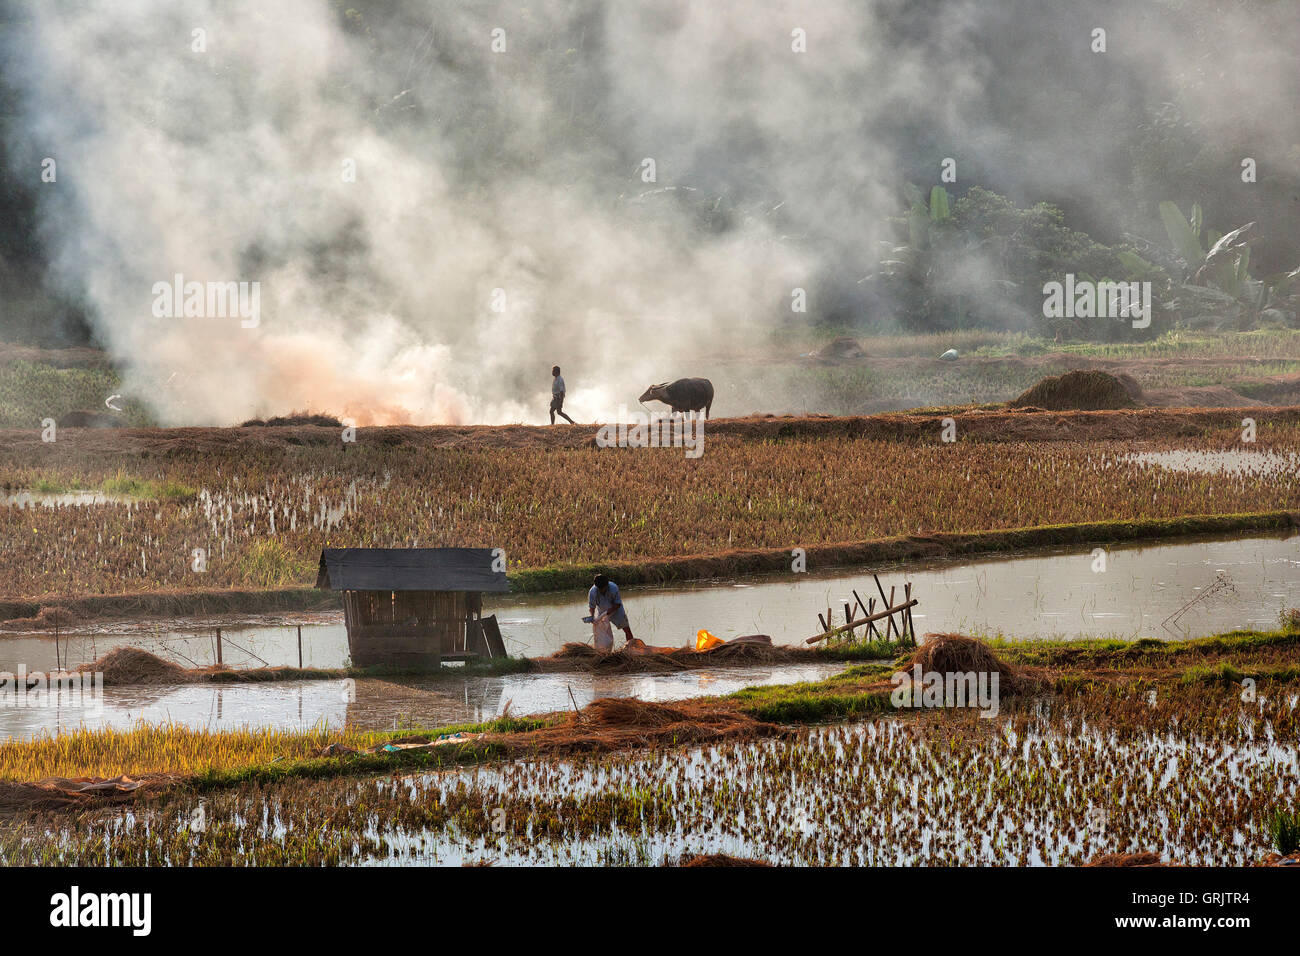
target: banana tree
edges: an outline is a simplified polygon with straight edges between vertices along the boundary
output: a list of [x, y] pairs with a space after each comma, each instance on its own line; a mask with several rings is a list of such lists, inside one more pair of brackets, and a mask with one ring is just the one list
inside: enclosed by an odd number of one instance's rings
[[[1222, 235], [1210, 230], [1202, 237], [1203, 226], [1202, 211], [1198, 204], [1193, 206], [1191, 218], [1185, 218], [1176, 203], [1166, 201], [1159, 204], [1160, 215], [1175, 250], [1185, 263], [1187, 279], [1181, 285], [1180, 296], [1193, 301], [1229, 301], [1258, 316], [1266, 301], [1270, 284], [1257, 282], [1250, 277], [1251, 239], [1247, 238], [1257, 223], [1252, 222]], [[1212, 286], [1227, 299], [1216, 296], [1206, 297], [1190, 290]]]

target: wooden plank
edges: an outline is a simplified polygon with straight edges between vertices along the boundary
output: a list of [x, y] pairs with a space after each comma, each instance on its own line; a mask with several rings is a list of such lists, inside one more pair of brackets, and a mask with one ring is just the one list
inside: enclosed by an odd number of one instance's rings
[[486, 643], [489, 658], [505, 658], [507, 654], [497, 620], [495, 615], [481, 617], [480, 621]]
[[467, 626], [466, 643], [465, 651], [480, 656], [489, 656], [482, 628], [481, 622], [476, 620], [470, 620]]
[[356, 653], [369, 655], [382, 654], [438, 653], [439, 649], [428, 641], [427, 634], [409, 635], [358, 637], [354, 647]]

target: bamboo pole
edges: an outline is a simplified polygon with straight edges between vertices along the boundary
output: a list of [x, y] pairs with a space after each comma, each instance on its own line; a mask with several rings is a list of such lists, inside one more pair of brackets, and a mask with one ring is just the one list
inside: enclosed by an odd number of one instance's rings
[[[907, 631], [907, 635], [915, 645], [916, 639], [914, 624], [910, 606], [905, 615], [905, 623]], [[911, 600], [912, 586], [910, 582], [905, 582], [905, 599]]]
[[298, 664], [300, 671], [303, 666], [302, 643], [301, 625], [297, 625]]
[[865, 613], [869, 613], [867, 604], [864, 602], [855, 590], [850, 590], [857, 602], [857, 606]]
[[[877, 575], [873, 573], [872, 576], [878, 590], [883, 606], [888, 608], [892, 606], [892, 602], [886, 595]], [[886, 641], [892, 635], [893, 629], [893, 622], [892, 615], [889, 616], [887, 630], [885, 636]]]
[[920, 602], [912, 600], [896, 607], [889, 607], [866, 618], [830, 629], [824, 633], [805, 640], [807, 644], [813, 644], [853, 627], [861, 626], [875, 620], [886, 618], [893, 614], [902, 612]]

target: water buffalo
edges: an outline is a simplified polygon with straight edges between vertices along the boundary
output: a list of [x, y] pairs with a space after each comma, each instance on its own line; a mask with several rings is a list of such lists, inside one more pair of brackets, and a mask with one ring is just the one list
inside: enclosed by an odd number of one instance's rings
[[670, 406], [674, 414], [679, 413], [704, 411], [707, 419], [714, 397], [714, 387], [708, 379], [700, 378], [683, 378], [670, 383], [664, 383], [650, 386], [639, 398], [641, 404], [654, 399]]

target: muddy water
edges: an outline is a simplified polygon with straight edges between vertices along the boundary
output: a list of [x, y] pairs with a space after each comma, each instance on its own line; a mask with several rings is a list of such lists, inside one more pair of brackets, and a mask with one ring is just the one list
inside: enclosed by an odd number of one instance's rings
[[1300, 471], [1300, 454], [1269, 451], [1249, 452], [1237, 450], [1223, 451], [1181, 450], [1170, 450], [1155, 452], [1139, 452], [1127, 456], [1127, 460], [1143, 465], [1154, 466], [1167, 471], [1206, 474], [1226, 474], [1248, 476], [1290, 476]]
[[[920, 603], [913, 612], [920, 633], [950, 631], [1029, 639], [1055, 637], [1195, 637], [1240, 628], [1273, 628], [1283, 607], [1300, 606], [1300, 536], [1188, 541], [1154, 546], [1113, 548], [1105, 556], [1104, 568], [1090, 549], [1059, 550], [984, 560], [879, 569], [885, 590], [909, 580]], [[839, 622], [855, 588], [864, 600], [877, 594], [871, 576], [859, 571], [836, 569], [774, 578], [770, 576], [670, 588], [625, 588], [624, 595], [635, 635], [655, 645], [684, 646], [703, 627], [724, 638], [765, 632], [777, 643], [797, 644], [820, 630], [816, 617], [829, 607]], [[185, 666], [209, 665], [216, 660], [215, 630], [222, 627], [223, 662], [233, 667], [298, 664], [297, 627], [302, 631], [302, 662], [305, 666], [340, 667], [347, 659], [346, 636], [340, 613], [266, 619], [254, 626], [214, 620], [179, 627], [135, 622], [62, 635], [57, 653], [50, 634], [0, 634], [0, 671], [13, 671], [21, 663], [31, 670], [88, 662], [117, 646], [140, 646]], [[485, 596], [486, 611], [497, 615], [510, 655], [549, 655], [565, 642], [590, 640], [590, 629], [579, 620], [587, 613], [585, 593]]]
[[516, 716], [582, 707], [599, 697], [635, 696], [643, 700], [667, 701], [727, 694], [748, 686], [820, 680], [840, 669], [840, 664], [810, 664], [760, 668], [722, 668], [658, 675], [595, 676], [590, 674], [516, 675], [492, 677], [294, 681], [237, 685], [136, 686], [103, 688], [102, 697], [74, 699], [69, 693], [42, 706], [0, 707], [0, 738], [27, 739], [42, 733], [55, 734], [81, 727], [129, 727], [141, 721], [215, 729], [255, 726], [288, 729], [337, 728], [347, 723], [367, 730], [439, 726], [493, 719], [507, 712]]
[[[1283, 607], [1300, 606], [1300, 536], [1197, 541], [1110, 549], [1103, 565], [1090, 549], [1059, 550], [976, 561], [879, 569], [886, 590], [909, 580], [920, 603], [914, 612], [917, 629], [1024, 638], [1100, 636], [1197, 637], [1238, 628], [1273, 628]], [[749, 683], [815, 679], [830, 670], [796, 676], [787, 668], [774, 672], [751, 670], [595, 679], [580, 675], [447, 678], [419, 686], [412, 695], [358, 684], [357, 701], [346, 704], [339, 681], [249, 686], [107, 689], [104, 716], [84, 718], [118, 724], [144, 718], [226, 726], [238, 724], [310, 726], [319, 721], [333, 724], [350, 715], [368, 726], [387, 726], [407, 713], [421, 721], [443, 722], [496, 716], [510, 700], [515, 714], [568, 707], [568, 685], [581, 704], [593, 696], [625, 694], [677, 697], [726, 692]], [[875, 585], [865, 573], [835, 568], [779, 578], [765, 577], [673, 588], [627, 588], [624, 594], [635, 634], [653, 644], [682, 646], [702, 627], [723, 638], [749, 633], [767, 633], [778, 643], [796, 644], [819, 630], [816, 615], [830, 606], [839, 621], [854, 589], [866, 600]], [[140, 646], [188, 667], [215, 662], [215, 628], [223, 627], [223, 662], [236, 667], [298, 663], [297, 627], [301, 630], [304, 666], [343, 666], [348, 650], [340, 614], [264, 620], [253, 626], [237, 626], [227, 619], [171, 628], [137, 622], [63, 635], [57, 648], [51, 634], [0, 634], [0, 671], [44, 670], [91, 661], [116, 646]], [[511, 655], [537, 656], [590, 637], [583, 593], [505, 596], [487, 600], [487, 611], [497, 615]], [[0, 736], [81, 723], [78, 712], [40, 716], [0, 706]]]
[[64, 492], [43, 492], [26, 490], [0, 494], [0, 506], [8, 506], [24, 508], [46, 507], [53, 508], [92, 505], [129, 503], [140, 500], [121, 495], [109, 494], [95, 490], [76, 490]]

